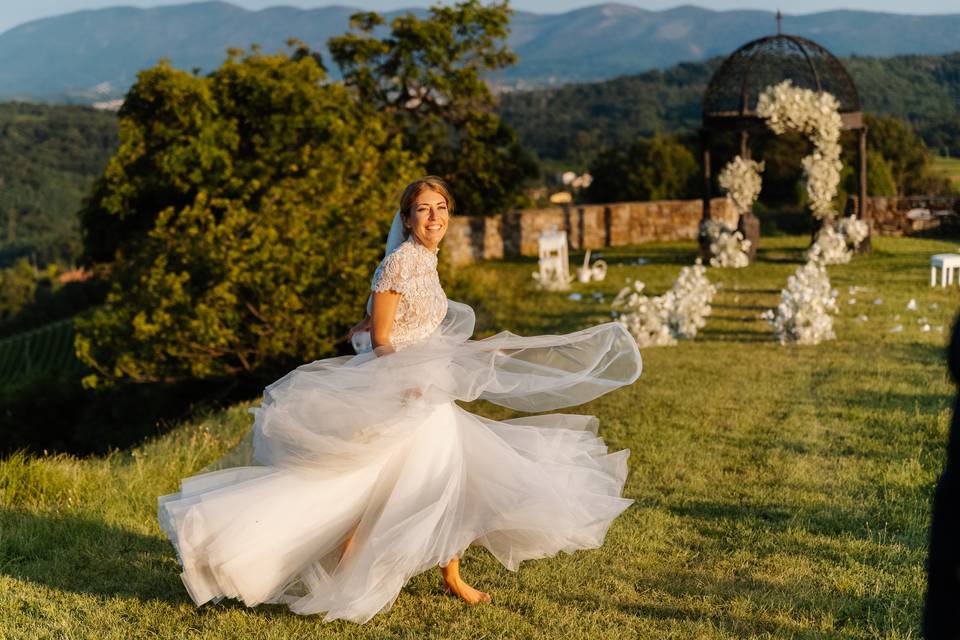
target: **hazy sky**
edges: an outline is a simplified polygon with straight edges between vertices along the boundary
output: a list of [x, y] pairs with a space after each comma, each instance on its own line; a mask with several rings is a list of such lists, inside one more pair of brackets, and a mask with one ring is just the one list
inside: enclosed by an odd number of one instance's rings
[[[921, 14], [960, 13], [960, 2], [955, 0], [848, 0], [719, 0], [621, 0], [621, 3], [657, 10], [685, 4], [691, 4], [717, 10], [736, 8], [772, 10], [778, 7], [785, 13], [807, 13], [845, 8], [898, 13]], [[26, 21], [78, 10], [120, 5], [145, 7], [186, 3], [181, 0], [0, 0], [0, 32]], [[234, 4], [252, 9], [278, 5], [314, 7], [336, 4], [381, 11], [414, 6], [428, 6], [435, 3], [431, 0], [229, 0]], [[516, 9], [541, 13], [555, 13], [586, 6], [601, 4], [600, 0], [514, 0], [510, 3]]]

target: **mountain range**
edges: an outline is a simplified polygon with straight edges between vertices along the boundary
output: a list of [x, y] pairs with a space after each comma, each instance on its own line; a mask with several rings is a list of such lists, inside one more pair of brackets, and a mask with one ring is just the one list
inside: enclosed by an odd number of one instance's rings
[[[292, 36], [323, 52], [327, 38], [347, 32], [349, 16], [359, 9], [341, 6], [306, 9], [279, 6], [254, 12], [225, 2], [211, 1], [144, 9], [120, 7], [81, 11], [29, 22], [0, 33], [0, 99], [88, 102], [121, 97], [135, 80], [136, 72], [166, 57], [177, 68], [207, 72], [221, 64], [228, 47], [248, 48], [256, 42], [266, 51], [280, 50]], [[701, 61], [729, 53], [747, 41], [777, 31], [774, 13], [750, 10], [714, 11], [689, 5], [657, 12], [610, 2], [558, 14], [514, 13], [508, 45], [520, 56], [518, 64], [490, 78], [501, 88], [520, 88], [599, 80], [670, 66], [682, 61]], [[916, 16], [856, 11], [833, 11], [783, 17], [783, 31], [811, 38], [839, 55], [890, 56], [900, 54], [934, 54], [960, 50], [960, 15]], [[386, 12], [387, 19], [405, 11]], [[411, 9], [422, 16], [427, 9]]]

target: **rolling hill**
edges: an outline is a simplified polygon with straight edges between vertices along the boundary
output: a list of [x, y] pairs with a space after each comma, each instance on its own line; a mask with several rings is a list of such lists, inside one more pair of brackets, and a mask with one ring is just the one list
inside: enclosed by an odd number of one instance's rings
[[[120, 7], [75, 12], [25, 23], [0, 34], [0, 99], [89, 102], [122, 96], [140, 71], [165, 57], [180, 69], [208, 71], [219, 65], [229, 47], [247, 48], [256, 42], [269, 52], [280, 48], [293, 36], [322, 51], [328, 38], [346, 31], [353, 8], [338, 6], [308, 9], [278, 6], [253, 12], [225, 2], [211, 1], [144, 9]], [[688, 5], [657, 12], [610, 2], [554, 15], [515, 12], [509, 44], [521, 61], [492, 78], [497, 84], [517, 88], [599, 80], [725, 55], [747, 41], [775, 31], [774, 14], [763, 11], [714, 11]], [[914, 16], [856, 11], [835, 11], [784, 17], [783, 30], [814, 39], [838, 55], [887, 56], [902, 54], [936, 54], [960, 50], [960, 15]], [[400, 12], [386, 13], [388, 19]]]

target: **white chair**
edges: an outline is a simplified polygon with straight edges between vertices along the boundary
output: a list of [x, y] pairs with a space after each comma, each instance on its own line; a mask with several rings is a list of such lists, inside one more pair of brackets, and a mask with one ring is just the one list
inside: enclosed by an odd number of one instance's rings
[[560, 291], [568, 289], [573, 278], [569, 274], [569, 265], [567, 236], [566, 232], [559, 231], [555, 225], [548, 231], [542, 232], [538, 240], [539, 258], [539, 272], [533, 274], [534, 279], [538, 281], [540, 287], [547, 290]]
[[[954, 269], [960, 269], [960, 254], [946, 253], [948, 254], [936, 254], [931, 257], [931, 287], [936, 286], [937, 273], [937, 269], [940, 268], [940, 286], [945, 288], [948, 284], [952, 285], [954, 280]], [[960, 283], [960, 277], [957, 282]]]

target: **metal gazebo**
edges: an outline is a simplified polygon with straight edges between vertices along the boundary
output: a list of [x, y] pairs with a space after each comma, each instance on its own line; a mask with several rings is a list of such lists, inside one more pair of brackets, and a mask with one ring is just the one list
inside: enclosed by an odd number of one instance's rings
[[[710, 153], [712, 135], [722, 132], [740, 132], [740, 156], [750, 158], [749, 134], [767, 130], [765, 121], [756, 114], [757, 97], [768, 87], [788, 79], [796, 86], [831, 93], [839, 101], [843, 129], [858, 131], [858, 217], [867, 222], [865, 205], [867, 186], [867, 128], [864, 123], [859, 96], [852, 78], [838, 59], [822, 46], [806, 38], [779, 33], [752, 41], [740, 47], [725, 60], [711, 78], [703, 100], [703, 122], [701, 131], [703, 194], [703, 220], [710, 219], [711, 174]], [[741, 217], [738, 227], [752, 243], [750, 259], [754, 261], [759, 234], [759, 221], [749, 213]], [[869, 250], [869, 238], [860, 245], [860, 250]]]

